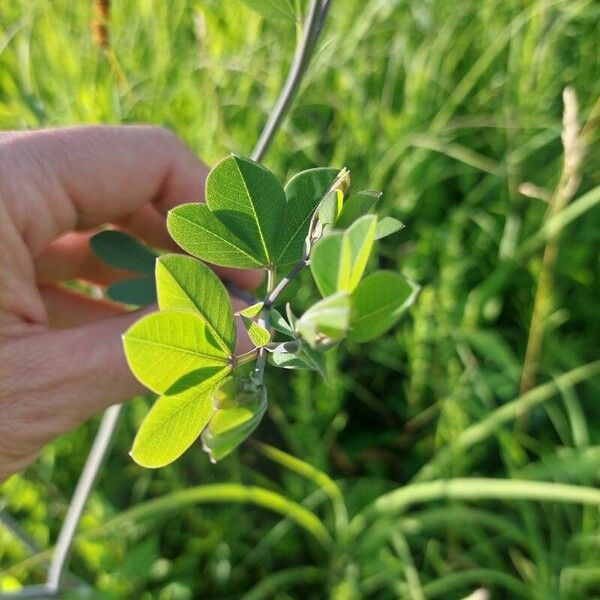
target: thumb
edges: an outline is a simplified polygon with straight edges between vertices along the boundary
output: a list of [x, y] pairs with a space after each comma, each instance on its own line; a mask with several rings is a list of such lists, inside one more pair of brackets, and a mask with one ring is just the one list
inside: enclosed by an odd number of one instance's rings
[[0, 366], [11, 377], [3, 377], [0, 389], [0, 438], [11, 441], [15, 452], [35, 452], [42, 446], [59, 435], [74, 428], [87, 419], [112, 404], [119, 403], [145, 390], [130, 373], [122, 350], [121, 335], [140, 315], [138, 311], [92, 323], [69, 330], [46, 330], [2, 341], [0, 345]]

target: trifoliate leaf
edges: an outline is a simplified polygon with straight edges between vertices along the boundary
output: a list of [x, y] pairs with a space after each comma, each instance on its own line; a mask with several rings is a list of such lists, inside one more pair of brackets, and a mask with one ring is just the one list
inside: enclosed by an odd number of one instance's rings
[[225, 287], [216, 274], [205, 264], [192, 257], [175, 254], [161, 256], [156, 262], [156, 276], [159, 307], [163, 310], [190, 310], [199, 313], [204, 319], [214, 337], [222, 348], [230, 353], [235, 349], [236, 341], [236, 331], [230, 299]]
[[125, 353], [131, 370], [138, 380], [156, 393], [173, 395], [180, 393], [190, 387], [209, 384], [223, 378], [231, 369], [231, 353], [224, 351], [215, 338], [205, 320], [199, 314], [192, 312], [162, 311], [143, 317], [128, 329], [123, 337]]
[[95, 256], [110, 266], [120, 269], [141, 273], [147, 275], [154, 275], [154, 265], [157, 255], [145, 245], [130, 235], [122, 231], [114, 230], [104, 230], [94, 235], [90, 240], [90, 248]]
[[206, 204], [184, 204], [173, 209], [168, 215], [168, 227], [172, 237], [184, 250], [208, 262], [223, 266], [247, 268], [265, 267], [276, 264], [285, 239], [283, 226], [286, 216], [286, 198], [284, 190], [272, 173], [254, 161], [232, 154], [218, 163], [210, 172], [206, 184]]
[[366, 277], [352, 293], [352, 310], [348, 337], [358, 342], [366, 342], [381, 335], [391, 328], [414, 302], [419, 290], [418, 286], [397, 273], [389, 271], [377, 271]]
[[366, 267], [374, 241], [377, 223], [377, 217], [373, 215], [366, 215], [358, 220], [344, 232], [336, 232], [326, 236], [317, 243], [312, 251], [310, 268], [318, 288], [323, 296], [327, 296], [339, 291], [352, 292], [358, 284]]

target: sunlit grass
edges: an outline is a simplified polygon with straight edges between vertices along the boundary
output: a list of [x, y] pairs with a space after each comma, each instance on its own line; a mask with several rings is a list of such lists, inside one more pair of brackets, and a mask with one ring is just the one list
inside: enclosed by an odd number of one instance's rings
[[[142, 471], [126, 455], [148, 402], [140, 398], [130, 405], [110, 460], [83, 521], [72, 570], [109, 598], [234, 598], [256, 586], [253, 598], [462, 598], [484, 586], [496, 598], [590, 598], [600, 594], [599, 507], [578, 505], [582, 497], [596, 498], [600, 464], [598, 344], [600, 162], [594, 135], [580, 170], [581, 183], [570, 206], [544, 223], [547, 203], [518, 192], [523, 182], [551, 191], [556, 188], [562, 165], [562, 92], [568, 84], [577, 92], [580, 121], [584, 123], [600, 93], [599, 5], [592, 0], [430, 1], [336, 0], [318, 53], [295, 105], [265, 160], [282, 177], [311, 165], [349, 166], [355, 187], [383, 189], [385, 210], [408, 225], [382, 248], [385, 268], [399, 269], [424, 286], [416, 307], [389, 337], [362, 347], [352, 346], [329, 359], [329, 385], [309, 373], [272, 377], [270, 416], [255, 437], [298, 458], [246, 446], [237, 456], [212, 467], [199, 449], [163, 472]], [[82, 123], [150, 122], [171, 127], [211, 164], [231, 150], [249, 154], [284, 78], [297, 35], [294, 23], [266, 22], [237, 1], [113, 2], [109, 39], [116, 63], [93, 44], [91, 2], [17, 0], [0, 4], [0, 127], [7, 129]], [[55, 443], [27, 473], [1, 488], [9, 510], [41, 547], [52, 543], [94, 430], [90, 425]], [[262, 488], [315, 515], [303, 523], [243, 504], [179, 504], [176, 513], [154, 497], [178, 498], [188, 488], [216, 484]], [[559, 232], [558, 249], [536, 383], [531, 392], [518, 393], [544, 247]], [[40, 579], [33, 553], [0, 528], [0, 582], [6, 586]], [[369, 509], [369, 526], [344, 532], [344, 510], [352, 521], [378, 498], [406, 498], [413, 490], [426, 496], [398, 512]], [[119, 521], [118, 513], [138, 504], [161, 508], [148, 519]], [[298, 309], [315, 293], [302, 279], [289, 294]], [[90, 538], [112, 522], [120, 526]], [[323, 531], [334, 540], [323, 549]], [[439, 478], [454, 480], [445, 489]]]

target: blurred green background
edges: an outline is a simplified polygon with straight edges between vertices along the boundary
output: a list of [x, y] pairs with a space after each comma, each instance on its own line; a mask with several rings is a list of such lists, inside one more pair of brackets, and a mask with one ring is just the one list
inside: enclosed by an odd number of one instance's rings
[[[306, 167], [331, 165], [351, 168], [354, 190], [370, 188], [384, 191], [383, 211], [404, 221], [407, 228], [381, 245], [381, 265], [400, 270], [424, 286], [418, 301], [406, 318], [385, 338], [362, 346], [347, 344], [329, 356], [330, 383], [311, 373], [269, 372], [270, 409], [255, 437], [282, 449], [320, 471], [306, 478], [307, 465], [277, 464], [250, 444], [214, 467], [198, 446], [174, 465], [159, 471], [143, 471], [126, 454], [151, 400], [140, 397], [128, 405], [112, 452], [83, 518], [71, 571], [91, 586], [74, 597], [180, 600], [195, 598], [464, 598], [483, 587], [494, 598], [600, 598], [600, 518], [597, 504], [538, 502], [541, 491], [530, 482], [548, 482], [550, 500], [560, 497], [563, 483], [579, 485], [570, 501], [580, 499], [600, 482], [600, 381], [597, 360], [600, 335], [600, 156], [597, 136], [591, 131], [571, 212], [559, 212], [551, 240], [542, 234], [548, 203], [519, 193], [523, 182], [554, 191], [562, 169], [561, 121], [563, 87], [571, 85], [578, 95], [580, 120], [585, 122], [600, 94], [600, 4], [594, 0], [335, 0], [317, 53], [295, 103], [264, 162], [283, 179]], [[109, 26], [111, 48], [122, 72], [119, 77], [91, 35], [92, 1], [16, 0], [0, 3], [0, 129], [76, 124], [149, 122], [172, 128], [210, 164], [231, 151], [249, 154], [286, 75], [300, 28], [292, 20], [264, 18], [238, 0], [113, 0]], [[0, 503], [41, 549], [53, 543], [97, 425], [91, 423], [55, 442], [27, 472], [0, 487]], [[192, 503], [181, 491], [213, 482], [262, 486], [311, 509], [334, 539], [326, 546], [287, 516], [245, 502]], [[0, 526], [0, 591], [41, 580], [45, 558]], [[411, 504], [397, 499], [392, 510], [383, 502], [346, 528], [342, 504], [353, 518], [380, 495], [401, 488], [415, 500], [415, 482], [440, 478], [499, 478], [504, 484], [497, 492], [484, 482], [458, 482], [456, 494], [441, 489]], [[536, 293], [546, 305], [537, 385], [528, 395], [519, 392]], [[316, 297], [307, 277], [288, 292], [299, 310]], [[115, 518], [122, 510], [165, 496], [147, 518]], [[559, 252], [549, 274], [542, 258], [547, 242]]]

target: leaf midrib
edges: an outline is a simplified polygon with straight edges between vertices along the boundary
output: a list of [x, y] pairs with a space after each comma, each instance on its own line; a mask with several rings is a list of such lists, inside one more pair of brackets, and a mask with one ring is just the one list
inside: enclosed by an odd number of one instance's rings
[[[217, 233], [203, 226], [196, 221], [194, 221], [176, 212], [171, 213], [177, 218], [181, 219], [210, 234], [216, 237], [242, 254], [248, 258], [255, 263], [259, 267], [264, 266], [251, 255], [240, 247], [234, 244], [228, 240]], [[211, 213], [214, 218], [218, 220], [218, 218], [208, 206], [207, 208]]]
[[230, 358], [228, 355], [217, 356], [211, 355], [196, 351], [190, 350], [173, 345], [155, 341], [146, 338], [129, 335], [127, 336], [130, 341], [138, 342], [175, 350], [182, 353], [204, 358], [213, 360], [216, 362], [221, 362], [225, 365], [227, 365]]
[[248, 198], [257, 227], [257, 228], [267, 264], [271, 262], [271, 257], [268, 249], [266, 243], [263, 232], [261, 227], [261, 223], [259, 219], [249, 190], [247, 184], [236, 157], [234, 157], [234, 161], [242, 182]]
[[223, 350], [231, 355], [233, 349], [228, 346], [225, 340], [208, 319], [205, 315], [206, 311], [202, 311], [199, 306], [199, 305], [191, 295], [187, 293], [185, 289], [172, 271], [167, 268], [163, 263], [164, 268], [169, 274], [180, 290], [196, 309], [197, 313], [201, 316], [207, 326]]
[[[170, 415], [168, 419], [164, 419], [162, 423], [171, 421], [173, 419], [177, 416], [181, 414], [182, 411], [188, 408], [190, 404], [197, 401], [198, 397], [206, 393], [206, 389], [201, 390], [195, 395], [191, 396], [188, 400], [183, 401], [179, 407]], [[152, 446], [152, 439], [149, 437], [147, 442], [137, 444], [138, 448], [143, 449], [147, 448], [149, 445]], [[218, 378], [213, 382], [215, 387], [226, 376], [224, 373], [223, 377]], [[168, 395], [164, 395], [160, 398], [168, 398]], [[207, 396], [206, 400], [209, 402], [211, 398]]]

